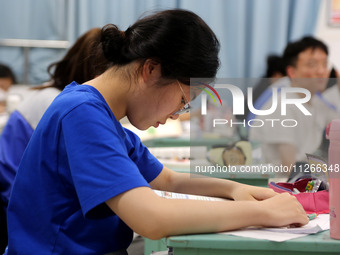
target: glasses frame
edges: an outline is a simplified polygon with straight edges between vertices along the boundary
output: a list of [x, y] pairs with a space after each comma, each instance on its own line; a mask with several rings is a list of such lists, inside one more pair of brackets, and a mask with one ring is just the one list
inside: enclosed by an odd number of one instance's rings
[[190, 102], [187, 99], [181, 85], [177, 79], [177, 84], [178, 84], [183, 95], [185, 101], [185, 105], [179, 110], [172, 114], [175, 115], [180, 115], [185, 113], [189, 113], [191, 108]]

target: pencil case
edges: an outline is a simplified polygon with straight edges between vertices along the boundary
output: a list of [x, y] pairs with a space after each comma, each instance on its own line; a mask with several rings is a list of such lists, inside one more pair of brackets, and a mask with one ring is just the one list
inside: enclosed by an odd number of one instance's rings
[[[289, 183], [279, 182], [278, 183], [272, 182], [269, 183], [269, 187], [275, 191], [279, 193], [288, 192], [296, 197], [303, 207], [307, 213], [313, 213], [324, 214], [329, 213], [329, 194], [328, 190], [323, 190], [315, 192], [305, 192], [305, 189], [308, 183], [313, 178], [307, 178], [301, 179], [293, 183]], [[294, 189], [297, 189], [300, 193], [296, 194], [292, 194]]]

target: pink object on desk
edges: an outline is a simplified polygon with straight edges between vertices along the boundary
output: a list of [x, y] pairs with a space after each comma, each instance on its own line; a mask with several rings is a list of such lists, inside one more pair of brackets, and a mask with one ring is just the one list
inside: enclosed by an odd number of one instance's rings
[[[308, 214], [315, 213], [322, 214], [329, 213], [329, 192], [326, 190], [311, 193], [309, 192], [305, 192], [305, 188], [309, 181], [313, 179], [309, 178], [306, 178], [297, 181], [294, 183], [286, 183], [282, 182], [276, 183], [273, 182], [269, 183], [269, 187], [273, 189], [274, 191], [279, 193], [288, 192], [295, 196], [300, 203]], [[294, 189], [299, 191], [300, 193], [296, 194], [292, 194]]]
[[326, 135], [330, 142], [328, 154], [328, 163], [329, 185], [329, 189], [330, 217], [330, 237], [336, 239], [340, 239], [340, 119], [336, 119], [331, 122], [328, 126], [326, 131]]

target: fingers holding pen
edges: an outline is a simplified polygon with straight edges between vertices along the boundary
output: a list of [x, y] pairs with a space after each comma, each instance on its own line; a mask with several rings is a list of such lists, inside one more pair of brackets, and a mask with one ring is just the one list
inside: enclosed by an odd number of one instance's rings
[[268, 199], [261, 202], [264, 207], [265, 212], [268, 216], [266, 220], [263, 224], [265, 226], [277, 227], [294, 225], [297, 226], [301, 226], [307, 224], [309, 221], [308, 217], [304, 209], [297, 199], [293, 196], [288, 193], [283, 193]]

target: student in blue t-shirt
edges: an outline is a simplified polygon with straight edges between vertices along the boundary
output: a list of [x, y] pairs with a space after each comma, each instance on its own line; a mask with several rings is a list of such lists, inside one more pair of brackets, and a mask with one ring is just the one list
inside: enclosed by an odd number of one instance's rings
[[[306, 224], [308, 219], [303, 209], [294, 197], [287, 194], [278, 194], [269, 189], [249, 186], [226, 180], [209, 178], [192, 178], [187, 174], [176, 173], [163, 166], [143, 145], [135, 134], [120, 125], [119, 120], [126, 116], [135, 127], [142, 130], [165, 123], [168, 118], [177, 119], [180, 113], [187, 111], [190, 99], [190, 77], [215, 77], [219, 64], [218, 56], [219, 42], [209, 27], [195, 14], [182, 10], [167, 10], [142, 18], [123, 32], [113, 25], [107, 25], [102, 30], [101, 42], [105, 55], [114, 65], [101, 75], [81, 85], [74, 82], [67, 86], [48, 108], [38, 125], [23, 156], [13, 188], [8, 210], [9, 244], [7, 254], [102, 254], [113, 252], [124, 254], [131, 241], [133, 231], [152, 239], [179, 234], [223, 231], [252, 225], [273, 226], [283, 226], [291, 224]], [[237, 201], [226, 201], [166, 200], [156, 195], [150, 188], [162, 190], [228, 198]]]
[[6, 213], [13, 183], [18, 170], [20, 161], [27, 145], [40, 119], [45, 111], [54, 99], [67, 85], [73, 81], [80, 83], [87, 81], [103, 73], [111, 64], [103, 55], [100, 46], [101, 28], [96, 27], [89, 30], [79, 37], [73, 45], [68, 50], [61, 60], [51, 64], [48, 69], [51, 79], [51, 81], [44, 85], [33, 87], [27, 91], [28, 95], [24, 99], [11, 114], [1, 134], [0, 141], [0, 210], [1, 214], [0, 219], [0, 254], [3, 253], [7, 244], [7, 228]]

